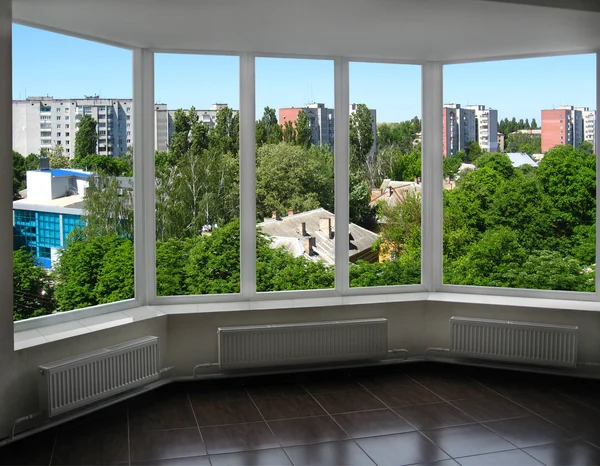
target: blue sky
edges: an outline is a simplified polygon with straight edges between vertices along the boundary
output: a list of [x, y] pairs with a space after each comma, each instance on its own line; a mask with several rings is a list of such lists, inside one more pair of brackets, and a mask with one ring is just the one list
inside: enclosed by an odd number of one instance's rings
[[[483, 104], [498, 110], [499, 118], [535, 118], [540, 122], [542, 109], [568, 104], [595, 108], [595, 55], [570, 56], [452, 65], [444, 67], [444, 103]], [[121, 49], [22, 26], [13, 25], [13, 99], [49, 94], [60, 99], [95, 94], [105, 97], [131, 98], [132, 92], [132, 51]], [[238, 57], [157, 54], [155, 60], [155, 95], [157, 102], [166, 103], [171, 108], [189, 107], [206, 108], [217, 101], [239, 109], [239, 61]], [[333, 62], [328, 60], [309, 60], [258, 58], [256, 64], [256, 98], [257, 114], [262, 114], [263, 107], [297, 107], [314, 100], [333, 108], [334, 92]], [[419, 66], [369, 63], [350, 63], [350, 101], [367, 105], [377, 110], [378, 121], [402, 121], [421, 114], [421, 75]]]

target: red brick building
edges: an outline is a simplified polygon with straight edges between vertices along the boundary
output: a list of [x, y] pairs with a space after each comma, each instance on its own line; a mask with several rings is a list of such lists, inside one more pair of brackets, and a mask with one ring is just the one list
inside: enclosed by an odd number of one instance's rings
[[571, 111], [567, 109], [558, 109], [556, 110], [542, 110], [542, 126], [541, 149], [543, 153], [557, 145], [573, 144], [570, 136], [571, 128]]

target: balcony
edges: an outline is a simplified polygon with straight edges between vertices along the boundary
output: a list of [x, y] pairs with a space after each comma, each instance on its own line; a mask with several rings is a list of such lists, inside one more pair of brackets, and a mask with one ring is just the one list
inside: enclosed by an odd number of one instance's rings
[[0, 449], [3, 464], [187, 464], [191, 465], [254, 464], [276, 465], [341, 464], [402, 465], [454, 459], [460, 464], [476, 465], [491, 464], [516, 465], [534, 464], [535, 460], [548, 464], [600, 464], [599, 433], [600, 412], [597, 397], [600, 381], [575, 384], [568, 378], [475, 368], [460, 368], [430, 363], [418, 363], [383, 367], [293, 374], [171, 384]]

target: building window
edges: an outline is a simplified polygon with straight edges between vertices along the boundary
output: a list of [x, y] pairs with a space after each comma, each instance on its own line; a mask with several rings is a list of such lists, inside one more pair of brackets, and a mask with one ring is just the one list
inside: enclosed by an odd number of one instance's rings
[[57, 137], [60, 137], [61, 135], [60, 131], [59, 133], [58, 131], [56, 134]]
[[56, 108], [55, 111], [57, 112], [61, 112], [61, 108]]
[[69, 115], [65, 116], [65, 118], [63, 119], [68, 120], [71, 118], [68, 116]]
[[[70, 112], [70, 108], [69, 107], [65, 107], [65, 113], [69, 113]], [[66, 118], [67, 120], [67, 117]]]
[[69, 129], [70, 125], [69, 124], [65, 124], [65, 128], [68, 129]]
[[61, 124], [57, 124], [56, 127], [58, 129], [62, 128], [61, 127]]
[[56, 120], [61, 120], [61, 116], [56, 116]]
[[69, 137], [70, 133], [68, 132], [66, 132], [65, 135], [67, 137]]

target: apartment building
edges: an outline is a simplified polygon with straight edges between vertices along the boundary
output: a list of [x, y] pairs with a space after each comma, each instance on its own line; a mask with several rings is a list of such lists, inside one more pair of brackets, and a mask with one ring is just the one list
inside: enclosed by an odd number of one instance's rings
[[49, 150], [58, 145], [62, 146], [65, 155], [70, 158], [74, 157], [75, 138], [80, 119], [85, 115], [91, 116], [97, 123], [97, 154], [119, 156], [132, 143], [133, 125], [132, 99], [102, 99], [97, 96], [88, 96], [72, 99], [55, 99], [49, 95], [45, 97], [30, 97], [24, 100], [12, 100], [13, 128], [13, 149], [24, 156], [33, 153], [39, 154], [44, 149]]
[[[279, 108], [279, 124], [284, 125], [287, 121], [296, 122], [299, 111], [303, 109], [307, 113], [312, 133], [311, 140], [312, 144], [317, 145], [324, 145], [329, 146], [333, 151], [334, 145], [334, 128], [335, 124], [334, 109], [326, 108], [323, 103], [310, 103], [303, 107]], [[377, 133], [376, 129], [377, 117], [375, 108], [370, 110], [373, 120], [374, 148], [376, 147]], [[351, 104], [349, 108], [349, 115], [356, 111], [358, 104]]]
[[458, 151], [467, 149], [469, 144], [477, 140], [477, 130], [475, 110], [467, 108], [462, 108], [460, 104], [445, 104], [443, 110], [443, 153], [444, 157], [455, 155]]
[[476, 139], [484, 151], [493, 152], [497, 152], [499, 146], [497, 137], [498, 129], [498, 112], [494, 109], [488, 109], [483, 105], [470, 105], [466, 106], [466, 110], [473, 110], [475, 114], [475, 121]]
[[542, 110], [542, 153], [557, 145], [571, 145], [575, 147], [579, 146], [584, 140], [594, 144], [595, 142], [596, 111], [590, 111], [588, 107], [577, 107], [567, 105], [551, 110]]
[[[81, 118], [85, 115], [90, 115], [97, 123], [97, 131], [98, 137], [97, 154], [118, 156], [133, 144], [132, 99], [101, 99], [97, 96], [87, 96], [82, 99], [56, 99], [48, 97], [31, 97], [24, 100], [13, 100], [13, 149], [24, 156], [33, 153], [39, 154], [43, 150], [49, 150], [58, 145], [62, 146], [65, 155], [74, 158], [75, 136]], [[166, 104], [155, 104], [155, 150], [162, 151], [168, 150], [170, 137], [174, 130], [173, 120], [176, 110], [168, 109]], [[211, 127], [215, 126], [217, 112], [228, 105], [223, 103], [215, 103], [209, 109], [196, 111], [200, 120]]]

